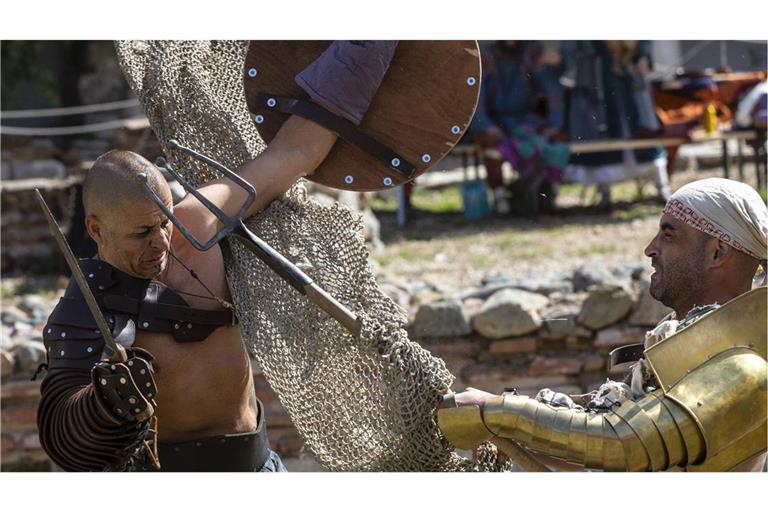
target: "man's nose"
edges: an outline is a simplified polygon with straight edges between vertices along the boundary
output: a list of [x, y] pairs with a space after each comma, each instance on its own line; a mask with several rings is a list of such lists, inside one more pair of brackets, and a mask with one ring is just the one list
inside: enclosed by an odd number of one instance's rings
[[164, 250], [167, 250], [169, 246], [169, 236], [167, 232], [163, 229], [158, 229], [153, 235], [150, 243], [153, 248]]
[[656, 237], [654, 237], [644, 250], [644, 254], [648, 257], [652, 257], [657, 255], [657, 249], [655, 245]]

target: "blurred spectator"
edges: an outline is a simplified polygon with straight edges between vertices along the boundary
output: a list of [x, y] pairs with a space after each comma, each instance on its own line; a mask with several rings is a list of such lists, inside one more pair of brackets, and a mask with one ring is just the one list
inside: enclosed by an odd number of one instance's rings
[[[646, 41], [564, 41], [560, 47], [564, 68], [562, 82], [568, 87], [566, 124], [570, 141], [579, 141], [653, 136], [660, 132], [646, 76], [652, 68], [651, 45]], [[610, 206], [610, 183], [649, 176], [655, 182], [661, 202], [667, 200], [669, 193], [665, 151], [660, 147], [644, 149], [573, 154], [565, 173], [565, 180], [590, 185], [597, 185], [603, 195], [601, 205]]]
[[739, 101], [734, 118], [737, 127], [742, 128], [755, 128], [765, 130], [768, 118], [768, 81], [763, 81], [751, 88]]
[[[542, 206], [552, 206], [554, 198], [554, 184], [560, 181], [561, 173], [568, 160], [568, 147], [555, 141], [563, 139], [563, 97], [557, 71], [560, 59], [557, 52], [545, 52], [541, 43], [529, 41], [497, 41], [483, 52], [483, 77], [478, 107], [470, 128], [475, 141], [484, 148], [498, 149], [502, 158], [510, 163], [519, 174], [519, 178], [512, 186], [514, 206], [528, 213], [534, 213]], [[510, 209], [501, 169], [502, 159], [485, 156], [484, 161], [487, 174], [487, 184], [493, 193], [496, 211], [507, 214]], [[542, 99], [546, 106], [542, 110]]]

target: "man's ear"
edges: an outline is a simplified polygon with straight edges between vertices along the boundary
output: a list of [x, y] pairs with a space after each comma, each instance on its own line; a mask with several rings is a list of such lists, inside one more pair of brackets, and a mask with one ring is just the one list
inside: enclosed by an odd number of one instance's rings
[[85, 226], [88, 233], [91, 238], [99, 245], [103, 244], [105, 240], [105, 226], [96, 216], [91, 214], [85, 217]]
[[721, 266], [730, 259], [732, 255], [733, 247], [718, 238], [715, 242], [709, 263], [711, 268], [716, 268]]

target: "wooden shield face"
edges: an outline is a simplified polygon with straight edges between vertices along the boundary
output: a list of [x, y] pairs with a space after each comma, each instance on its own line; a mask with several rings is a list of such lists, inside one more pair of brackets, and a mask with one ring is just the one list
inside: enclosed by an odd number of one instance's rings
[[[384, 79], [358, 129], [399, 154], [415, 168], [410, 177], [381, 160], [340, 137], [327, 157], [309, 179], [333, 188], [357, 191], [381, 190], [399, 185], [416, 177], [440, 161], [455, 145], [468, 127], [477, 105], [481, 74], [479, 50], [475, 41], [400, 41]], [[261, 137], [269, 144], [289, 115], [273, 111], [255, 101], [256, 94], [263, 93], [308, 100], [308, 95], [295, 83], [294, 78], [330, 45], [332, 41], [252, 41], [245, 59], [244, 82], [247, 104]]]

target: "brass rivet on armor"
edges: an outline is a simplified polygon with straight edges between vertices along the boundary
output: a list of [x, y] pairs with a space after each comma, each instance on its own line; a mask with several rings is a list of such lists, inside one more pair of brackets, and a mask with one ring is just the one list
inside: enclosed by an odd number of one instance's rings
[[117, 369], [116, 368], [116, 367], [115, 365], [111, 365], [110, 369], [113, 370]]
[[132, 403], [132, 405], [136, 403], [136, 399], [132, 397], [131, 396], [128, 400], [131, 405]]
[[257, 75], [257, 70], [254, 68], [250, 68], [248, 71], [248, 76], [252, 78], [256, 77]]
[[142, 325], [145, 329], [146, 328], [149, 326], [149, 322], [146, 322], [146, 321], [142, 323]]
[[121, 377], [119, 380], [120, 383], [122, 384], [126, 384], [127, 382], [127, 380], [126, 379]]
[[145, 385], [145, 387], [151, 387], [151, 383], [149, 382], [148, 381]]
[[476, 83], [476, 78], [474, 77], [468, 77], [467, 80], [467, 84], [470, 86], [474, 86]]
[[139, 413], [142, 411], [138, 408], [137, 408], [133, 410], [135, 411], [134, 412], [138, 414]]
[[452, 125], [451, 132], [454, 134], [459, 134], [461, 130], [459, 126], [458, 125], [454, 125], [453, 127]]
[[262, 124], [264, 121], [264, 117], [261, 115], [257, 115], [253, 118], [257, 125], [258, 124]]
[[385, 177], [383, 181], [384, 185], [387, 186], [391, 186], [392, 184], [392, 179], [389, 177]]
[[393, 158], [391, 161], [391, 166], [393, 167], [397, 167], [399, 166], [401, 162], [399, 158]]
[[269, 98], [267, 101], [267, 103], [268, 107], [272, 108], [273, 107], [276, 105], [276, 100], [273, 98]]
[[348, 185], [349, 184], [353, 183], [354, 179], [354, 177], [350, 175], [348, 175], [345, 177], [345, 181]]
[[148, 392], [147, 397], [151, 398], [153, 395], [152, 393], [149, 393]]
[[421, 159], [423, 163], [428, 163], [431, 161], [431, 157], [429, 154], [426, 154], [422, 155]]
[[106, 386], [107, 384], [107, 380], [102, 378], [100, 381], [100, 382], [102, 386]]

